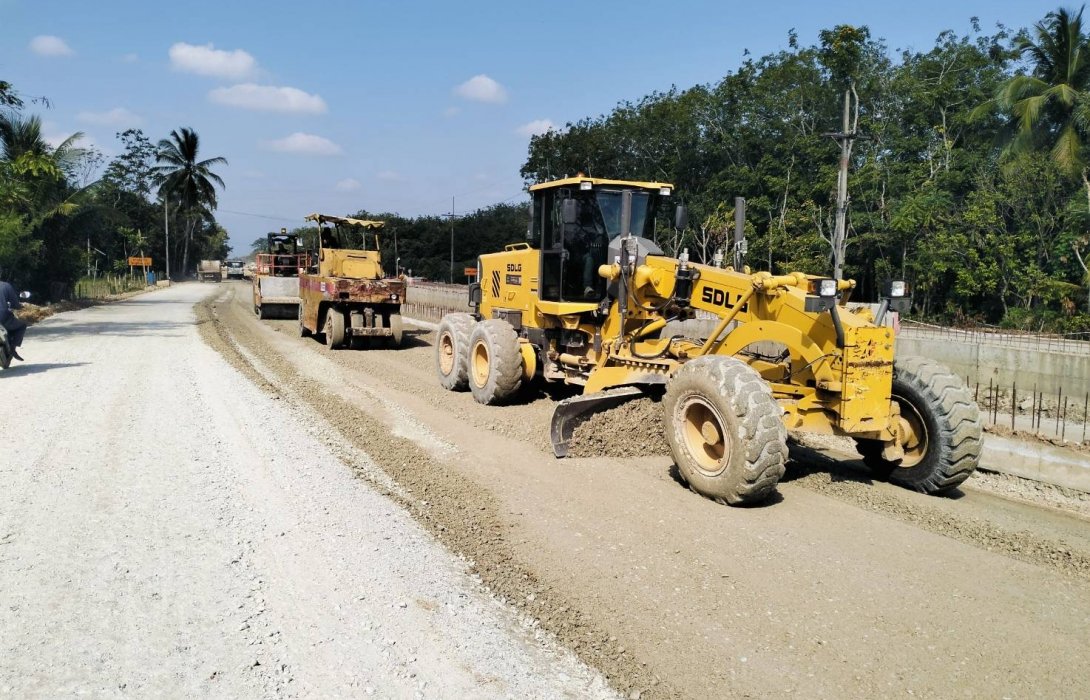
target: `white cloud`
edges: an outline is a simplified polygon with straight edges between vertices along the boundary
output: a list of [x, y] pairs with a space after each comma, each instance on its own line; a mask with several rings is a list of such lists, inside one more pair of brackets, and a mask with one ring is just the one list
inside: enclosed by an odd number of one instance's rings
[[346, 178], [337, 182], [335, 186], [336, 191], [341, 192], [352, 192], [362, 189], [362, 183], [354, 178]]
[[456, 106], [450, 106], [443, 110], [443, 116], [448, 118], [453, 117], [457, 115], [461, 112], [460, 108]]
[[383, 181], [392, 182], [401, 182], [405, 180], [404, 176], [397, 172], [392, 170], [385, 170], [376, 174], [376, 178]]
[[128, 53], [123, 55], [121, 60], [126, 63], [134, 63], [138, 62], [139, 58], [138, 54], [134, 53]]
[[251, 54], [241, 49], [229, 51], [215, 49], [213, 44], [201, 45], [193, 45], [178, 41], [169, 48], [169, 55], [172, 67], [176, 70], [204, 75], [233, 79], [240, 79], [250, 76], [256, 71], [257, 63]]
[[50, 35], [40, 35], [33, 38], [29, 45], [30, 50], [39, 55], [52, 57], [67, 56], [72, 56], [74, 52], [63, 39]]
[[330, 156], [342, 154], [342, 148], [326, 138], [315, 135], [300, 132], [296, 132], [282, 139], [265, 142], [264, 146], [268, 149], [281, 152], [323, 156]]
[[102, 126], [121, 127], [127, 127], [138, 126], [143, 122], [141, 117], [124, 108], [119, 107], [103, 112], [93, 112], [85, 111], [79, 112], [76, 116], [77, 120], [89, 124]]
[[293, 87], [262, 86], [250, 83], [245, 83], [227, 87], [215, 88], [207, 94], [211, 101], [219, 104], [253, 110], [321, 114], [327, 112], [327, 105], [320, 96], [310, 94]]
[[489, 103], [504, 103], [507, 99], [507, 93], [503, 86], [487, 75], [481, 74], [473, 77], [454, 88], [454, 94], [468, 100]]
[[542, 134], [556, 129], [556, 125], [549, 119], [537, 119], [522, 125], [515, 130], [517, 134], [525, 137], [529, 137]]

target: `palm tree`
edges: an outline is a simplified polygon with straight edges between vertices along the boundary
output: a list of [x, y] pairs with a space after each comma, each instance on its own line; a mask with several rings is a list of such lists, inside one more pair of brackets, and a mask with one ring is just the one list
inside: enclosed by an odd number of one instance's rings
[[1055, 163], [1069, 176], [1080, 176], [1087, 183], [1087, 133], [1090, 128], [1090, 44], [1082, 23], [1083, 8], [1074, 14], [1065, 8], [1047, 14], [1045, 19], [1034, 26], [1032, 36], [1021, 36], [1014, 48], [1032, 63], [1032, 73], [1012, 77], [1001, 85], [995, 97], [995, 105], [1013, 117], [1017, 132], [1006, 148], [1011, 153], [1048, 148]]
[[[1085, 6], [1076, 12], [1062, 8], [1047, 14], [1043, 20], [1034, 25], [1031, 35], [1019, 37], [1014, 48], [1032, 63], [1030, 74], [1013, 76], [1002, 84], [990, 104], [982, 105], [980, 112], [994, 106], [1012, 117], [1015, 133], [1004, 151], [1009, 154], [1048, 149], [1053, 162], [1069, 177], [1081, 179], [1090, 208], [1090, 150], [1086, 139], [1090, 134], [1090, 38], [1083, 30], [1082, 16]], [[1088, 281], [1088, 308], [1090, 308], [1090, 272], [1078, 241], [1071, 245]]]
[[47, 176], [60, 177], [86, 153], [84, 149], [76, 147], [75, 143], [84, 136], [83, 132], [75, 132], [55, 148], [50, 146], [42, 136], [41, 121], [38, 116], [23, 118], [16, 115], [0, 115], [0, 159], [9, 164], [16, 173], [34, 176]]
[[173, 197], [180, 205], [185, 215], [186, 223], [183, 252], [183, 272], [187, 269], [189, 248], [193, 233], [204, 208], [210, 211], [215, 209], [217, 203], [216, 186], [225, 187], [224, 181], [210, 169], [215, 165], [228, 165], [226, 158], [218, 157], [198, 161], [199, 136], [192, 128], [184, 127], [179, 130], [172, 131], [169, 139], [163, 139], [158, 142], [157, 165], [152, 170], [161, 195], [165, 201]]
[[0, 165], [7, 173], [9, 187], [5, 198], [8, 204], [23, 209], [29, 220], [37, 223], [55, 214], [71, 214], [76, 207], [73, 198], [78, 192], [73, 193], [68, 185], [68, 177], [88, 152], [74, 144], [84, 136], [83, 132], [75, 132], [56, 147], [50, 146], [42, 136], [40, 118], [36, 116], [25, 118], [0, 114]]

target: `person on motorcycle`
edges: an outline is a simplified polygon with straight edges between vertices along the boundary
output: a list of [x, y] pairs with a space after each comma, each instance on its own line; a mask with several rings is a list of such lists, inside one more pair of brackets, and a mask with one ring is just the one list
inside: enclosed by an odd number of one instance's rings
[[12, 348], [12, 357], [17, 360], [24, 361], [16, 349], [21, 346], [27, 324], [16, 317], [13, 311], [21, 308], [22, 304], [19, 296], [12, 285], [8, 282], [0, 281], [0, 324], [8, 331], [10, 344]]

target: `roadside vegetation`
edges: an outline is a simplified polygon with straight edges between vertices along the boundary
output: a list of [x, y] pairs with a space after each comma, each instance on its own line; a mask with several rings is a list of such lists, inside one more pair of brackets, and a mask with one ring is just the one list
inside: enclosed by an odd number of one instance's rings
[[[531, 138], [521, 173], [527, 183], [576, 174], [674, 182], [677, 200], [690, 208], [690, 228], [680, 232], [669, 229], [670, 212], [660, 212], [659, 243], [671, 254], [687, 247], [695, 259], [709, 262], [719, 250], [729, 262], [734, 197], [747, 198], [748, 265], [760, 269], [829, 273], [836, 267], [860, 283], [856, 299], [874, 299], [884, 279], [907, 278], [914, 284], [914, 317], [938, 321], [1070, 333], [1090, 330], [1090, 45], [1081, 9], [1055, 9], [1027, 30], [997, 26], [989, 32], [973, 17], [966, 35], [942, 30], [931, 47], [891, 48], [865, 28], [843, 25], [819, 32], [810, 45], [789, 30], [786, 50], [750, 59], [715, 83], [656, 92]], [[119, 273], [127, 256], [152, 255], [156, 270], [164, 269], [164, 212], [170, 224], [170, 265], [175, 277], [190, 271], [199, 259], [228, 257], [227, 233], [214, 219], [222, 158], [201, 158], [198, 133], [183, 127], [155, 144], [138, 128], [118, 134], [123, 153], [107, 163], [95, 150], [79, 148], [79, 133], [53, 147], [44, 141], [34, 107], [47, 107], [44, 99], [23, 98], [9, 83], [0, 82], [0, 277], [62, 297], [88, 269]], [[439, 216], [406, 217], [393, 213], [359, 211], [355, 215], [387, 220], [381, 243], [388, 273], [402, 272], [437, 281], [464, 282], [478, 255], [523, 239], [527, 220], [526, 205], [501, 203], [455, 219]], [[838, 164], [846, 155], [849, 198], [838, 211]]]
[[[944, 30], [931, 47], [892, 49], [865, 28], [840, 26], [821, 33], [810, 46], [789, 31], [786, 50], [750, 60], [717, 82], [659, 92], [619, 104], [608, 114], [589, 116], [532, 139], [522, 173], [527, 183], [578, 172], [673, 182], [690, 210], [691, 229], [680, 236], [664, 227], [659, 240], [671, 253], [687, 246], [698, 259], [710, 260], [716, 249], [730, 245], [735, 196], [747, 198], [748, 264], [760, 269], [832, 272], [831, 241], [835, 228], [839, 146], [832, 132], [855, 132], [849, 164], [845, 275], [860, 282], [859, 298], [873, 299], [882, 279], [904, 277], [915, 282], [915, 316], [946, 321], [987, 323], [1037, 330], [1090, 331], [1090, 229], [1087, 137], [1090, 133], [1090, 46], [1080, 10], [1060, 10], [1048, 14], [1027, 31], [1000, 27], [990, 34], [974, 18], [967, 36]], [[842, 129], [846, 91], [851, 99], [849, 130]]]
[[45, 140], [40, 116], [28, 113], [34, 108], [49, 108], [46, 98], [25, 98], [9, 83], [0, 81], [0, 279], [11, 280], [17, 287], [34, 289], [40, 298], [56, 300], [70, 297], [82, 278], [129, 273], [128, 257], [152, 257], [154, 271], [166, 270], [164, 218], [169, 225], [172, 275], [184, 275], [200, 257], [223, 258], [228, 254], [227, 232], [215, 222], [216, 188], [225, 184], [211, 169], [227, 162], [221, 158], [199, 159], [199, 137], [192, 129], [181, 128], [155, 145], [139, 128], [117, 134], [123, 152], [108, 162], [97, 149], [80, 147], [82, 133], [76, 132], [54, 146]]

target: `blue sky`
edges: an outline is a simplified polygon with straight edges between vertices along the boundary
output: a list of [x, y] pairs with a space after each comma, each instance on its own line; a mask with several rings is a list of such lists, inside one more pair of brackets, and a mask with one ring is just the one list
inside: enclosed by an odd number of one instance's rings
[[802, 44], [815, 43], [818, 31], [842, 23], [865, 24], [892, 48], [928, 49], [942, 29], [968, 33], [973, 15], [990, 32], [998, 21], [1012, 28], [1029, 26], [1059, 5], [1035, 0], [992, 0], [887, 2], [726, 2], [678, 0], [660, 3], [604, 0], [580, 3], [356, 1], [313, 2], [199, 2], [0, 0], [0, 75], [26, 96], [47, 95], [53, 108], [41, 111], [48, 135], [56, 139], [80, 130], [108, 156], [119, 152], [115, 132], [137, 125], [155, 141], [179, 126], [192, 126], [202, 137], [202, 157], [225, 156], [231, 165], [218, 170], [227, 183], [217, 217], [230, 233], [237, 252], [246, 252], [250, 241], [282, 226], [297, 226], [310, 211], [344, 214], [364, 209], [414, 215], [448, 212], [454, 195], [457, 212], [524, 197], [518, 170], [525, 159], [529, 131], [609, 111], [618, 101], [642, 97], [652, 91], [715, 81], [739, 66], [746, 48], [755, 56], [786, 48], [788, 31], [794, 27]]

